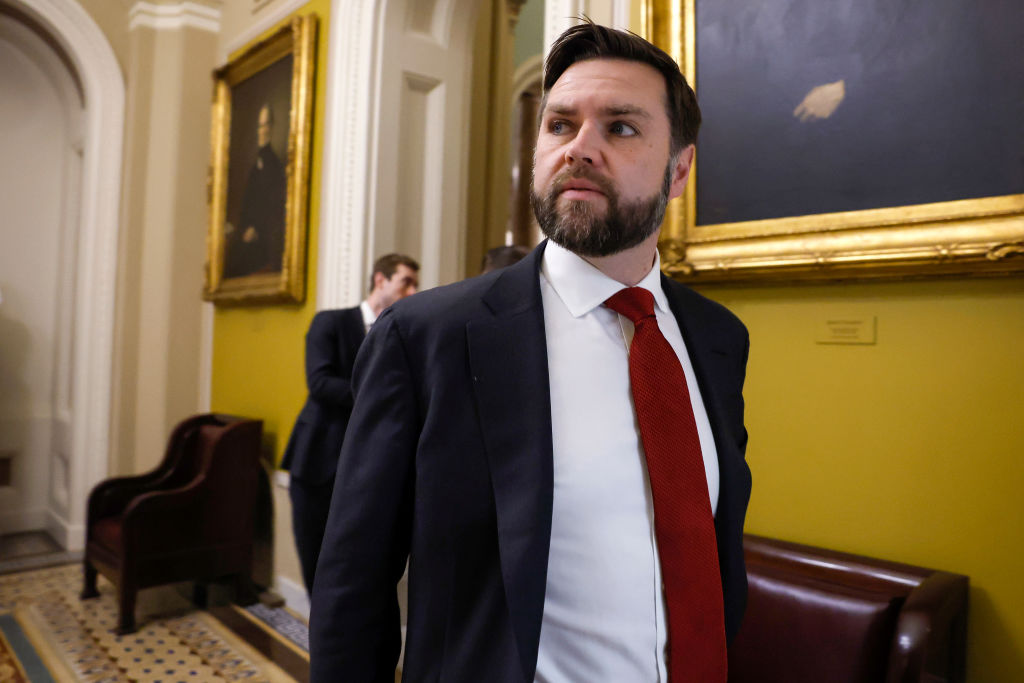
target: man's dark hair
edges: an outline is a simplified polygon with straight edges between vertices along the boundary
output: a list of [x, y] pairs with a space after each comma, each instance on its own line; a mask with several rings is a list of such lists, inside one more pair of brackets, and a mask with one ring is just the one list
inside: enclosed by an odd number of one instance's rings
[[666, 107], [671, 129], [670, 153], [674, 157], [687, 145], [695, 143], [701, 120], [701, 113], [693, 90], [687, 83], [675, 61], [665, 52], [639, 36], [630, 32], [622, 31], [595, 24], [589, 18], [584, 18], [584, 23], [568, 28], [552, 45], [545, 64], [541, 110], [543, 115], [548, 93], [564, 72], [576, 62], [594, 59], [619, 59], [647, 64], [654, 68], [663, 76], [666, 90]]
[[395, 253], [389, 253], [378, 258], [375, 262], [370, 276], [369, 287], [369, 291], [373, 292], [375, 275], [380, 272], [386, 279], [390, 279], [395, 273], [401, 264], [416, 272], [420, 269], [418, 262], [411, 257], [403, 254]]
[[509, 266], [517, 262], [526, 256], [530, 252], [527, 247], [520, 245], [507, 245], [492, 248], [487, 251], [484, 257], [481, 267], [481, 274]]

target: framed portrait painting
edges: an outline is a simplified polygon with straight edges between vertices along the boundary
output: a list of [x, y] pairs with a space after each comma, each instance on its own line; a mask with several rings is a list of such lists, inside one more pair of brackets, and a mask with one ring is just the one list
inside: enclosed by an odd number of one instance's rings
[[642, 17], [645, 36], [673, 56], [696, 91], [703, 115], [695, 163], [685, 195], [670, 204], [660, 243], [667, 272], [689, 281], [734, 281], [896, 277], [943, 274], [988, 275], [1024, 272], [1024, 65], [1019, 46], [1024, 43], [1024, 17], [1017, 0], [760, 0], [643, 0]]
[[221, 305], [285, 302], [295, 304], [304, 300], [310, 147], [317, 19], [314, 14], [294, 18], [291, 23], [214, 72], [213, 110], [205, 298]]

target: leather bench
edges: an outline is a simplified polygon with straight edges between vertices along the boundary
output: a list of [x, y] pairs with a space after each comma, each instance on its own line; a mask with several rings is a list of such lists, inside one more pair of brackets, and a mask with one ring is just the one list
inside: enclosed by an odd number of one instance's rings
[[747, 534], [744, 541], [749, 585], [749, 602], [741, 629], [730, 649], [730, 683], [963, 683], [965, 676], [966, 631], [968, 580], [966, 576], [874, 559]]

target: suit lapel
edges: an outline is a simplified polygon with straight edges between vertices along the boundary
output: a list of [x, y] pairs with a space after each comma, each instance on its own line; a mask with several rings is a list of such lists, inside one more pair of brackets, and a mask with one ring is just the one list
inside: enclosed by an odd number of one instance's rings
[[552, 514], [553, 476], [549, 383], [543, 309], [538, 283], [542, 245], [528, 258], [502, 271], [482, 300], [492, 315], [485, 315], [468, 323], [466, 329], [474, 392], [490, 471], [496, 510], [500, 562], [508, 604], [525, 678], [532, 681], [536, 664], [544, 600]]

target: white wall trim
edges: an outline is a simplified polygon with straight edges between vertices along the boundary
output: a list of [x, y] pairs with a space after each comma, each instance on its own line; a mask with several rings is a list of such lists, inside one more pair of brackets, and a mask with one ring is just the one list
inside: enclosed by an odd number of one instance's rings
[[[84, 549], [85, 543], [85, 523], [71, 524], [51, 511], [47, 511], [45, 521], [45, 529], [58, 544], [70, 551], [80, 551]], [[33, 528], [39, 529], [41, 525]]]
[[613, 0], [611, 27], [622, 30], [630, 30], [630, 15], [631, 5], [630, 0]]
[[310, 612], [310, 604], [309, 597], [304, 586], [297, 582], [281, 575], [277, 575], [275, 579], [275, 590], [285, 601], [285, 605], [290, 609], [304, 618], [308, 623]]
[[579, 23], [577, 17], [584, 14], [597, 23], [607, 25], [617, 29], [629, 30], [630, 18], [630, 0], [613, 0], [610, 7], [592, 5], [591, 0], [546, 0], [544, 19], [544, 42], [543, 53], [545, 57], [551, 45], [558, 36], [571, 26]]
[[198, 385], [199, 396], [197, 405], [200, 412], [211, 412], [212, 396], [213, 352], [215, 312], [214, 305], [210, 302], [203, 302], [201, 311], [200, 332], [199, 378]]
[[85, 100], [79, 244], [74, 306], [75, 314], [70, 478], [71, 498], [69, 509], [67, 550], [81, 550], [84, 535], [76, 532], [84, 523], [86, 497], [93, 486], [107, 475], [109, 463], [115, 297], [125, 97], [124, 80], [111, 46], [90, 16], [73, 0], [22, 0], [22, 4], [66, 51], [83, 85]]
[[187, 27], [218, 33], [220, 29], [221, 12], [217, 9], [186, 1], [174, 5], [156, 4], [142, 1], [134, 4], [131, 8], [129, 14], [129, 30], [133, 30], [139, 27], [145, 27], [157, 30], [175, 30]]
[[546, 57], [552, 43], [569, 27], [579, 23], [578, 16], [582, 14], [587, 14], [588, 4], [587, 0], [546, 0], [544, 18], [544, 38], [543, 55]]
[[376, 59], [381, 30], [380, 17], [386, 0], [331, 0], [331, 16], [346, 18], [332, 22], [328, 48], [326, 121], [322, 173], [316, 303], [317, 310], [349, 306], [362, 298], [366, 247], [374, 223], [373, 198], [376, 175], [376, 121], [378, 117], [379, 72]]
[[[240, 34], [231, 38], [225, 45], [219, 55], [220, 62], [226, 62], [231, 53], [245, 46], [262, 34], [269, 30], [308, 3], [308, 0], [286, 0], [269, 11], [257, 21]], [[336, 28], [333, 24], [331, 28], [332, 33]], [[333, 14], [333, 5], [331, 16], [344, 16]]]

